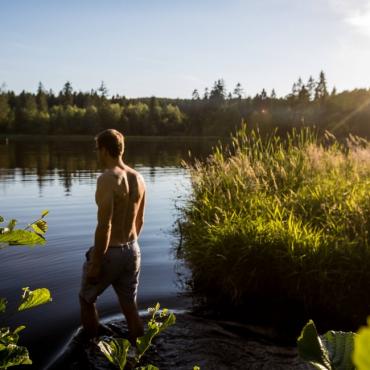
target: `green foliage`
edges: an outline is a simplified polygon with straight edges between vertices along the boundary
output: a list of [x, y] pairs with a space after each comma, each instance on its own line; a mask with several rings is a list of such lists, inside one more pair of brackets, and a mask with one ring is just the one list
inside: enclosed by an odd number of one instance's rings
[[351, 359], [354, 346], [354, 338], [355, 334], [351, 332], [342, 332], [328, 331], [321, 339], [318, 334], [314, 323], [311, 319], [304, 327], [300, 336], [297, 341], [299, 354], [302, 359], [308, 362], [317, 369], [322, 370], [347, 370], [354, 369]]
[[8, 367], [20, 365], [32, 364], [32, 361], [30, 360], [28, 351], [25, 347], [19, 346], [17, 344], [19, 337], [18, 333], [26, 327], [20, 326], [12, 332], [9, 328], [0, 328], [0, 369], [7, 369]]
[[284, 97], [277, 97], [274, 88], [269, 96], [264, 88], [253, 97], [246, 97], [239, 82], [232, 91], [227, 91], [223, 79], [216, 80], [211, 88], [206, 88], [203, 95], [195, 89], [191, 100], [187, 99], [152, 98], [127, 99], [123, 96], [108, 96], [106, 87], [102, 85], [96, 90], [88, 92], [74, 91], [71, 82], [67, 81], [58, 95], [39, 87], [36, 94], [23, 92], [18, 95], [11, 91], [0, 90], [0, 129], [1, 133], [42, 134], [93, 134], [109, 126], [121, 130], [127, 135], [216, 135], [227, 136], [237, 128], [242, 120], [247, 120], [254, 127], [261, 127], [265, 133], [270, 133], [276, 126], [282, 136], [293, 127], [317, 125], [323, 133], [327, 128], [343, 138], [350, 133], [370, 138], [369, 120], [370, 114], [370, 89], [357, 89], [337, 93], [335, 87], [329, 96], [325, 73], [321, 71], [316, 80], [311, 75], [306, 83], [300, 78], [293, 85], [292, 92]]
[[22, 288], [23, 290], [22, 301], [18, 308], [18, 311], [21, 311], [35, 307], [49, 302], [52, 300], [51, 297], [50, 291], [46, 288], [41, 288], [31, 291], [28, 286], [27, 288]]
[[370, 317], [368, 317], [367, 322], [367, 326], [360, 328], [357, 334], [354, 339], [354, 343], [353, 362], [358, 370], [370, 370]]
[[244, 126], [232, 139], [232, 143], [227, 149], [219, 145], [208, 160], [187, 166], [192, 179], [192, 192], [181, 209], [178, 231], [180, 242], [178, 253], [192, 271], [191, 284], [195, 293], [225, 303], [241, 304], [254, 295], [264, 299], [274, 299], [301, 304], [309, 312], [331, 312], [333, 317], [361, 318], [365, 315], [370, 299], [367, 293], [370, 274], [370, 142], [350, 136], [346, 145], [340, 143], [328, 132], [324, 138], [319, 139], [316, 132], [307, 128], [289, 131], [285, 140], [271, 132], [269, 137], [263, 138], [258, 130], [250, 131]]
[[[42, 244], [46, 241], [43, 235], [47, 229], [47, 223], [43, 218], [48, 214], [48, 210], [44, 210], [40, 218], [27, 226], [33, 231], [15, 229], [17, 221], [13, 219], [9, 222], [6, 228], [0, 228], [0, 246], [13, 245], [25, 245]], [[26, 327], [20, 326], [12, 332], [8, 327], [0, 328], [0, 369], [6, 369], [12, 366], [32, 364], [27, 348], [17, 345], [19, 337], [18, 333]], [[18, 311], [26, 310], [51, 301], [50, 291], [45, 288], [36, 289], [32, 291], [27, 287], [23, 289], [22, 300], [18, 308]], [[7, 303], [6, 298], [0, 298], [0, 313], [5, 312]], [[4, 222], [4, 218], [0, 215], [0, 223]]]
[[109, 361], [115, 365], [121, 370], [123, 370], [126, 364], [127, 360], [127, 353], [131, 345], [129, 341], [123, 338], [112, 338], [109, 342], [103, 341], [99, 341], [98, 345], [102, 353], [106, 356]]
[[[148, 323], [148, 327], [145, 335], [137, 339], [136, 344], [134, 361], [136, 366], [139, 363], [142, 357], [149, 348], [154, 337], [170, 326], [175, 323], [175, 315], [166, 308], [160, 310], [160, 305], [158, 302], [155, 307], [147, 309], [151, 313], [151, 317]], [[126, 339], [120, 338], [116, 338], [109, 341], [102, 340], [98, 342], [98, 346], [107, 359], [121, 370], [126, 366], [127, 360], [127, 354], [131, 344]], [[148, 370], [154, 370], [159, 369], [152, 365], [147, 365], [144, 367], [138, 367], [135, 369]]]
[[[37, 245], [45, 244], [45, 240], [44, 235], [48, 228], [47, 222], [43, 219], [49, 212], [48, 210], [44, 210], [41, 215], [40, 218], [28, 225], [25, 230], [19, 229], [15, 229], [16, 223], [17, 225], [17, 220], [13, 219], [9, 221], [7, 227], [0, 227], [0, 248], [9, 245]], [[0, 223], [4, 222], [3, 216], [0, 219]], [[31, 229], [33, 230], [26, 230]]]
[[310, 320], [303, 329], [301, 335], [297, 340], [298, 346], [298, 350], [300, 357], [311, 364], [318, 369], [331, 369], [328, 350], [326, 348], [323, 344], [318, 334], [315, 326], [312, 320]]
[[175, 316], [171, 311], [171, 313], [165, 308], [159, 312], [160, 306], [158, 302], [155, 307], [149, 309], [148, 311], [152, 314], [151, 318], [148, 323], [148, 329], [144, 336], [137, 338], [136, 344], [137, 352], [137, 360], [139, 361], [140, 359], [149, 348], [154, 337], [170, 326], [175, 324], [176, 320]]
[[6, 298], [0, 298], [0, 313], [1, 313], [5, 312], [6, 308], [7, 302]]

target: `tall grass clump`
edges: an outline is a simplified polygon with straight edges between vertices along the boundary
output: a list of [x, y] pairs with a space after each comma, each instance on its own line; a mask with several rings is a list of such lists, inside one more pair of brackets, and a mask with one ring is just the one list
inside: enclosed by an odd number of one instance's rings
[[322, 314], [343, 320], [350, 325], [357, 325], [370, 314], [370, 248], [369, 241], [370, 219], [370, 143], [364, 139], [350, 135], [345, 143], [341, 143], [329, 132], [319, 139], [313, 128], [294, 129], [284, 138], [277, 136], [276, 131], [263, 138], [257, 130], [249, 131], [244, 125], [232, 138], [232, 144], [226, 149], [219, 145], [207, 161], [188, 164], [192, 182], [192, 193], [181, 210], [178, 231], [181, 237], [178, 253], [192, 272], [191, 285], [194, 293], [205, 298], [209, 302], [223, 303], [235, 307], [251, 304], [259, 300], [264, 303], [279, 302], [288, 306], [293, 303], [311, 317]]

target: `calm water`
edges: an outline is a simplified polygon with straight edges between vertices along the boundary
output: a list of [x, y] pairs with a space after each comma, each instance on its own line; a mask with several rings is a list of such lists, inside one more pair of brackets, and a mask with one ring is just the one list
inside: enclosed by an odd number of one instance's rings
[[[55, 356], [69, 337], [79, 327], [79, 315], [78, 294], [84, 253], [92, 244], [96, 218], [96, 209], [94, 198], [96, 179], [100, 172], [96, 160], [93, 141], [67, 141], [31, 142], [11, 140], [7, 143], [0, 141], [0, 214], [7, 219], [16, 218], [20, 227], [38, 218], [41, 211], [47, 209], [51, 211], [47, 218], [49, 226], [46, 247], [9, 247], [0, 251], [0, 297], [7, 297], [9, 303], [6, 315], [1, 317], [1, 326], [24, 324], [28, 327], [22, 334], [22, 343], [28, 346], [37, 369], [41, 368]], [[189, 191], [190, 183], [186, 172], [180, 165], [182, 159], [188, 158], [188, 151], [202, 159], [210, 153], [214, 141], [180, 141], [176, 139], [165, 142], [127, 140], [125, 161], [142, 173], [147, 185], [147, 205], [144, 229], [139, 239], [142, 251], [142, 268], [138, 299], [141, 310], [158, 301], [170, 308], [183, 308], [189, 303], [179, 295], [181, 288], [177, 278], [178, 268], [172, 252], [174, 238], [171, 234], [171, 229], [176, 219], [176, 202]], [[53, 299], [52, 303], [21, 313], [14, 314], [22, 288], [27, 286], [31, 288], [46, 287], [50, 289]], [[102, 318], [120, 313], [114, 292], [110, 289], [98, 299], [98, 308]]]

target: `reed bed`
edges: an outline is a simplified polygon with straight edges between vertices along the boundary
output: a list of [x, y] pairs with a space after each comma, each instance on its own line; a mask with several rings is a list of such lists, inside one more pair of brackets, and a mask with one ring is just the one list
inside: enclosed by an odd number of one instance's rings
[[182, 208], [178, 230], [181, 242], [177, 250], [179, 258], [183, 259], [192, 272], [190, 283], [194, 293], [208, 300], [238, 307], [259, 298], [262, 302], [284, 302], [288, 305], [293, 302], [304, 310], [306, 316], [314, 318], [322, 313], [355, 326], [363, 322], [370, 313], [370, 245], [369, 241], [370, 219], [370, 141], [350, 135], [345, 143], [340, 143], [329, 131], [319, 137], [313, 128], [292, 129], [284, 139], [276, 135], [276, 131], [267, 137], [262, 137], [258, 130], [249, 131], [244, 125], [232, 138], [232, 143], [226, 149], [220, 144], [206, 161], [186, 165], [191, 174], [192, 192]]

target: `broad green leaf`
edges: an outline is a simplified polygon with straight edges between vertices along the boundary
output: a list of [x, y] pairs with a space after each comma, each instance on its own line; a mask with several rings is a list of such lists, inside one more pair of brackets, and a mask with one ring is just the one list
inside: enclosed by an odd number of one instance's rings
[[200, 367], [196, 365], [193, 367], [193, 370], [200, 370]]
[[300, 356], [303, 360], [307, 361], [317, 369], [322, 370], [333, 370], [329, 358], [329, 354], [318, 335], [314, 322], [311, 319], [305, 326], [302, 331], [300, 336], [297, 341], [298, 347], [298, 351]]
[[121, 370], [123, 370], [126, 364], [127, 358], [127, 353], [131, 345], [129, 341], [123, 338], [114, 338], [108, 342], [106, 341], [99, 341], [98, 346], [103, 354], [106, 356], [109, 361], [115, 365]]
[[158, 334], [160, 330], [157, 326], [152, 326], [152, 327], [148, 329], [144, 336], [137, 338], [136, 342], [136, 346], [138, 353], [138, 359], [140, 359], [150, 346], [153, 338]]
[[335, 370], [351, 370], [355, 368], [352, 362], [352, 355], [354, 347], [354, 338], [355, 334], [351, 332], [329, 331], [323, 335], [322, 339], [324, 344], [328, 350], [330, 362], [332, 366]]
[[7, 302], [6, 298], [0, 298], [0, 313], [1, 313], [5, 312], [6, 308]]
[[43, 218], [47, 215], [49, 214], [49, 210], [43, 210], [41, 214], [41, 218]]
[[7, 232], [3, 234], [0, 234], [0, 243], [7, 243], [11, 245], [26, 245], [43, 244], [45, 243], [45, 239], [33, 232], [25, 230], [21, 230], [17, 229], [17, 230]]
[[52, 300], [51, 297], [50, 291], [46, 288], [40, 288], [32, 291], [27, 287], [28, 288], [23, 288], [24, 292], [22, 298], [22, 302], [18, 308], [18, 311], [22, 311], [43, 304], [50, 302]]
[[7, 227], [10, 231], [14, 231], [13, 230], [15, 227], [17, 223], [17, 220], [13, 219], [11, 219], [8, 224]]
[[369, 326], [361, 327], [357, 333], [354, 339], [354, 345], [353, 362], [358, 370], [366, 370], [370, 369], [370, 318], [369, 316], [367, 322]]
[[30, 225], [32, 229], [33, 229], [35, 233], [39, 235], [39, 236], [43, 238], [43, 236], [42, 235], [46, 232], [40, 228], [37, 224], [38, 223], [35, 223]]
[[7, 369], [8, 367], [22, 365], [33, 364], [29, 357], [29, 354], [27, 348], [20, 346], [15, 345], [17, 344], [9, 344], [3, 348], [0, 352], [0, 369]]
[[151, 364], [148, 364], [148, 365], [135, 368], [135, 370], [159, 370], [159, 368]]

